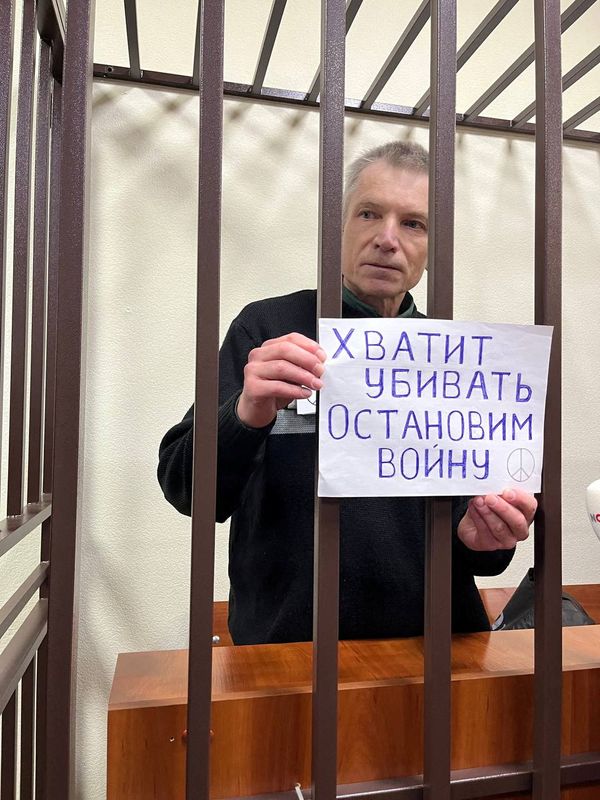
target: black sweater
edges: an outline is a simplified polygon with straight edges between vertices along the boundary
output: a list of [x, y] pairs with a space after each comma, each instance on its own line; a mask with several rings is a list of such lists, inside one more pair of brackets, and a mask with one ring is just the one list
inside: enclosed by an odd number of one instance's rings
[[[309, 290], [249, 304], [232, 323], [220, 351], [220, 391], [217, 504], [217, 522], [231, 517], [229, 556], [230, 597], [229, 626], [235, 644], [310, 640], [312, 633], [313, 528], [315, 449], [314, 417], [299, 417], [293, 409], [280, 410], [276, 422], [262, 429], [249, 429], [238, 420], [234, 409], [243, 384], [243, 373], [249, 351], [270, 339], [295, 331], [316, 339], [316, 292]], [[423, 631], [425, 498], [348, 498], [340, 500], [340, 638], [377, 638], [421, 635]], [[477, 552], [469, 550], [456, 536], [456, 527], [466, 509], [465, 502], [454, 502], [453, 567], [453, 631], [488, 630], [489, 624], [472, 575], [495, 575], [506, 569], [514, 551]], [[193, 408], [165, 436], [160, 447], [158, 477], [166, 498], [182, 513], [190, 515], [192, 488]], [[344, 302], [343, 316], [358, 317], [362, 313]], [[414, 308], [411, 315], [422, 317]], [[404, 303], [413, 302], [408, 294]]]

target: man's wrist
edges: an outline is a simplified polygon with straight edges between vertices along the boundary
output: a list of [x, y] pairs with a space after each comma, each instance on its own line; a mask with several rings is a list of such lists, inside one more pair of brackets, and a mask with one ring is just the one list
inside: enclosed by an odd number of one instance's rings
[[237, 400], [234, 409], [235, 415], [239, 422], [245, 427], [249, 429], [256, 430], [264, 428], [270, 425], [275, 418], [275, 415], [269, 415], [269, 413], [262, 414], [258, 413], [255, 407], [251, 410], [255, 413], [251, 413], [242, 391]]

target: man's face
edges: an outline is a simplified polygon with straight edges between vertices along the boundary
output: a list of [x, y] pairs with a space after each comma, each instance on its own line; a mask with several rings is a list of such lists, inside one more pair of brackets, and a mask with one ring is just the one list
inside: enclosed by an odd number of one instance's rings
[[376, 161], [361, 172], [356, 189], [350, 197], [342, 238], [342, 269], [345, 285], [358, 297], [373, 307], [384, 316], [396, 316], [405, 294], [419, 282], [427, 262], [428, 230], [428, 174], [393, 167], [384, 161]]

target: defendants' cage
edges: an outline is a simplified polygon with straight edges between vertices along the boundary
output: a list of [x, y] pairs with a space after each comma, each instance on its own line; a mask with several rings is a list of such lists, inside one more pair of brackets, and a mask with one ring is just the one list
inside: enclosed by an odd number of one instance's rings
[[[561, 758], [561, 239], [561, 138], [600, 143], [600, 134], [577, 128], [600, 109], [600, 97], [562, 123], [560, 94], [600, 62], [599, 47], [561, 76], [561, 35], [595, 0], [574, 0], [561, 16], [559, 0], [535, 0], [535, 42], [463, 113], [455, 114], [456, 74], [518, 1], [500, 0], [456, 53], [456, 3], [451, 0], [423, 0], [362, 100], [344, 97], [345, 36], [361, 5], [361, 0], [322, 0], [321, 65], [307, 93], [265, 88], [263, 83], [286, 3], [274, 0], [252, 85], [223, 84], [224, 0], [200, 1], [192, 76], [144, 71], [140, 63], [135, 0], [124, 0], [130, 67], [94, 65], [95, 77], [200, 91], [200, 160], [197, 342], [197, 374], [210, 375], [196, 395], [196, 412], [204, 424], [195, 427], [194, 497], [189, 672], [187, 796], [209, 798], [212, 634], [217, 415], [221, 168], [223, 95], [320, 107], [320, 191], [319, 316], [339, 317], [341, 306], [339, 279], [344, 111], [429, 121], [431, 162], [428, 311], [432, 317], [453, 317], [454, 125], [536, 135], [535, 322], [555, 326], [546, 417], [546, 461], [535, 539], [536, 591], [534, 763], [450, 771], [450, 501], [442, 497], [429, 502], [426, 560], [424, 775], [390, 785], [362, 785], [349, 793], [336, 786], [337, 674], [339, 517], [337, 501], [316, 499], [312, 793], [315, 798], [353, 797], [478, 798], [530, 791], [536, 800], [555, 800], [565, 787], [588, 782], [600, 786], [600, 752]], [[85, 237], [93, 0], [70, 0], [66, 22], [60, 0], [22, 0], [23, 19], [15, 163], [15, 232], [14, 236], [9, 450], [6, 518], [0, 528], [0, 557], [41, 524], [42, 536], [40, 564], [0, 610], [0, 635], [4, 635], [39, 589], [39, 598], [0, 656], [0, 710], [2, 714], [1, 798], [13, 798], [19, 773], [21, 797], [61, 799], [71, 796], [71, 669], [77, 541], [78, 459], [83, 277], [86, 262]], [[10, 108], [15, 1], [0, 2], [0, 157], [4, 172], [0, 187], [0, 258], [4, 312]], [[429, 18], [431, 22], [431, 86], [414, 108], [376, 103], [381, 91]], [[535, 59], [536, 101], [511, 120], [489, 119], [481, 113]], [[31, 306], [28, 310], [30, 169], [35, 162]], [[33, 122], [36, 25], [40, 36], [36, 117]], [[24, 425], [26, 376], [29, 380], [29, 426]], [[28, 448], [27, 497], [23, 496], [25, 444]]]

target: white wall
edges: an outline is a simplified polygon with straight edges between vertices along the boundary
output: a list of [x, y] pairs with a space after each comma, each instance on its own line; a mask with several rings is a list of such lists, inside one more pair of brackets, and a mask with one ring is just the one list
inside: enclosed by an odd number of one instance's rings
[[[106, 707], [117, 652], [186, 646], [190, 523], [165, 503], [155, 478], [158, 444], [163, 434], [189, 407], [193, 394], [197, 157], [197, 98], [179, 93], [97, 83], [94, 90], [88, 335], [78, 685], [78, 796], [90, 800], [103, 798]], [[223, 226], [222, 333], [242, 306], [251, 300], [316, 285], [318, 116], [315, 112], [255, 103], [225, 102]], [[600, 332], [598, 271], [600, 266], [600, 148], [568, 143], [564, 153], [564, 582], [599, 582], [600, 550], [584, 514], [583, 489], [600, 474], [600, 401], [597, 394]], [[456, 189], [456, 318], [526, 323], [532, 321], [534, 144], [532, 139], [460, 130], [457, 136]], [[358, 96], [367, 86], [417, 4], [366, 0], [348, 39], [348, 96]], [[143, 67], [190, 73], [195, 2], [163, 3], [139, 3]], [[301, 89], [310, 84], [318, 58], [318, 0], [290, 0], [266, 84]], [[520, 3], [503, 26], [459, 76], [458, 105], [465, 106], [528, 45], [532, 37], [531, 3]], [[270, 5], [270, 0], [227, 0], [226, 79], [250, 82]], [[393, 137], [428, 142], [425, 126], [347, 118], [346, 157]], [[119, 0], [98, 0], [96, 62], [127, 64], [122, 5]], [[427, 29], [381, 98], [407, 105], [416, 100], [427, 86]], [[600, 16], [598, 7], [564, 35], [564, 69], [568, 69], [597, 44]], [[533, 97], [532, 69], [490, 108], [490, 115], [516, 115]], [[459, 44], [493, 5], [492, 0], [460, 0]], [[227, 528], [217, 527], [216, 598], [227, 597]], [[518, 582], [532, 561], [532, 543], [522, 545], [511, 569], [495, 581], [506, 586]], [[594, 85], [588, 78], [565, 96], [565, 117], [592, 98]], [[418, 305], [425, 307], [423, 286], [416, 291]], [[600, 114], [588, 126], [600, 130]]]

